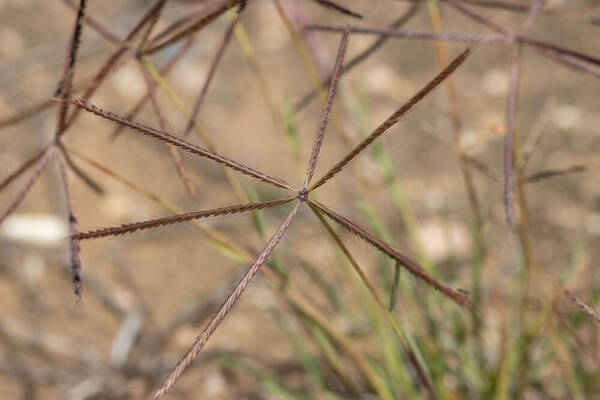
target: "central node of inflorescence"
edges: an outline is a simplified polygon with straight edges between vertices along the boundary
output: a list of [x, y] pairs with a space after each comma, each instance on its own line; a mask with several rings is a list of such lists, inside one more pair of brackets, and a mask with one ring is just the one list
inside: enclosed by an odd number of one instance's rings
[[301, 201], [306, 201], [308, 198], [308, 189], [305, 187], [298, 192], [298, 199]]

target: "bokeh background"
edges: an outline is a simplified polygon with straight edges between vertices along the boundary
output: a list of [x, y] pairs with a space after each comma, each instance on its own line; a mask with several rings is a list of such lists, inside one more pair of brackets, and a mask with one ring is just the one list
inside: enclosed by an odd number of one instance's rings
[[[365, 227], [423, 265], [447, 285], [478, 294], [477, 318], [403, 272], [394, 314], [426, 367], [439, 398], [600, 398], [598, 324], [562, 294], [566, 288], [598, 310], [600, 295], [597, 261], [600, 254], [599, 115], [599, 78], [563, 66], [530, 48], [524, 48], [516, 123], [517, 139], [531, 155], [522, 176], [551, 171], [574, 171], [522, 184], [528, 215], [528, 232], [507, 227], [503, 206], [502, 153], [512, 45], [480, 45], [452, 77], [460, 123], [460, 141], [455, 142], [447, 88], [440, 86], [353, 164], [315, 193], [319, 200]], [[83, 299], [76, 305], [69, 272], [65, 198], [54, 161], [18, 208], [0, 227], [0, 397], [10, 399], [138, 399], [150, 397], [249, 264], [189, 223], [117, 237], [81, 242]], [[284, 270], [288, 284], [281, 287], [259, 274], [203, 351], [168, 397], [173, 399], [294, 398], [379, 398], [348, 350], [326, 328], [302, 314], [286, 294], [288, 288], [319, 313], [383, 381], [395, 398], [426, 398], [396, 337], [337, 247], [308, 208], [302, 208], [271, 260]], [[296, 113], [293, 105], [313, 89], [309, 73], [272, 1], [250, 1], [240, 22], [254, 51], [250, 59], [235, 36], [226, 50], [197, 121], [220, 153], [300, 186], [322, 107], [318, 99]], [[364, 62], [343, 77], [315, 176], [323, 173], [440, 70], [434, 41], [391, 38]], [[75, 14], [63, 1], [0, 0], [0, 120], [5, 120], [32, 105], [50, 99], [59, 81]], [[114, 124], [84, 113], [64, 136], [65, 144], [161, 198], [189, 211], [240, 203], [219, 165], [181, 152], [199, 196], [193, 200], [186, 192], [162, 143], [125, 131], [114, 140]], [[340, 1], [365, 17], [360, 22], [306, 0], [280, 0], [285, 14], [294, 26], [318, 75], [324, 79], [332, 69], [340, 35], [301, 30], [304, 23], [385, 27], [414, 6], [408, 1]], [[70, 185], [73, 208], [82, 231], [168, 215], [169, 210], [75, 157], [77, 163], [105, 189], [101, 197], [71, 174]], [[528, 36], [596, 56], [600, 55], [599, 1], [549, 1]], [[198, 34], [191, 49], [165, 80], [187, 108], [191, 108], [230, 20], [225, 14]], [[53, 140], [57, 105], [0, 131], [0, 179]], [[204, 222], [251, 254], [256, 255], [290, 210], [286, 205], [259, 213], [212, 218]], [[129, 55], [90, 101], [123, 116], [147, 91], [139, 64]], [[403, 28], [432, 31], [432, 15], [439, 9], [444, 32], [491, 33], [444, 3], [423, 0]], [[89, 1], [87, 12], [122, 39], [151, 1]], [[340, 230], [339, 234], [385, 299], [389, 299], [395, 264], [355, 237]], [[75, 81], [92, 76], [115, 47], [86, 25], [75, 71]], [[483, 242], [475, 240], [472, 205], [466, 194], [458, 153], [466, 154], [481, 208]], [[517, 31], [527, 14], [472, 4], [468, 5], [511, 31]], [[169, 2], [155, 28], [156, 33], [204, 4], [202, 0]], [[165, 90], [157, 90], [173, 133], [181, 135], [188, 121]], [[284, 193], [240, 175], [241, 186], [254, 198], [266, 201]], [[350, 35], [348, 60], [377, 39], [373, 36]], [[7, 208], [22, 184], [23, 178], [0, 192], [0, 209]], [[149, 102], [136, 119], [159, 126]], [[176, 45], [149, 58], [163, 66], [176, 51]], [[445, 44], [451, 58], [468, 46], [462, 43]], [[514, 0], [511, 4], [528, 7], [530, 2]], [[201, 144], [193, 133], [188, 140]]]

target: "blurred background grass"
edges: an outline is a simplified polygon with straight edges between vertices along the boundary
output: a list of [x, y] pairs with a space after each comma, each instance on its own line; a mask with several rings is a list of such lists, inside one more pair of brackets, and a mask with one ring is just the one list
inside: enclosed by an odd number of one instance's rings
[[[308, 209], [302, 210], [270, 262], [280, 275], [258, 277], [168, 398], [323, 398], [427, 398], [405, 350], [412, 350], [438, 398], [598, 398], [598, 325], [562, 295], [566, 287], [597, 309], [600, 293], [595, 265], [600, 252], [600, 188], [597, 184], [599, 80], [566, 68], [525, 48], [516, 124], [520, 143], [540, 134], [523, 175], [584, 164], [585, 172], [567, 174], [523, 185], [529, 217], [529, 232], [514, 235], [505, 223], [502, 199], [502, 142], [511, 48], [481, 45], [452, 78], [461, 122], [459, 149], [485, 165], [488, 175], [470, 166], [481, 207], [481, 239], [473, 225], [473, 211], [464, 188], [445, 88], [440, 87], [346, 171], [315, 193], [317, 197], [418, 261], [444, 283], [470, 292], [478, 316], [459, 308], [402, 270], [396, 275], [394, 263], [345, 232], [337, 232], [387, 303], [398, 287], [393, 313], [405, 342], [398, 338], [345, 258]], [[54, 166], [36, 184], [15, 215], [0, 228], [0, 308], [0, 394], [4, 398], [147, 398], [189, 345], [248, 264], [248, 254], [255, 256], [268, 238], [286, 215], [287, 209], [266, 210], [255, 216], [229, 216], [207, 221], [248, 253], [240, 253], [216, 244], [191, 224], [82, 243], [83, 301], [75, 306], [67, 266], [64, 198]], [[300, 185], [322, 106], [318, 100], [297, 114], [292, 107], [314, 85], [272, 1], [252, 1], [241, 20], [256, 60], [251, 62], [237, 40], [227, 48], [197, 122], [222, 154]], [[440, 70], [433, 41], [393, 39], [343, 79], [316, 175], [320, 175], [347, 152], [347, 143], [357, 143]], [[52, 95], [59, 77], [75, 14], [61, 2], [5, 1], [0, 2], [0, 120]], [[196, 202], [188, 197], [162, 144], [124, 132], [115, 142], [108, 141], [114, 126], [84, 114], [64, 139], [68, 146], [186, 211], [239, 203], [219, 167], [182, 153], [199, 194]], [[73, 207], [83, 231], [170, 214], [163, 206], [79, 160], [81, 164], [107, 191], [99, 197], [76, 179], [71, 185]], [[540, 15], [529, 36], [595, 55], [600, 54], [597, 25], [581, 23], [578, 16], [600, 15], [596, 1], [550, 1], [547, 8], [566, 12]], [[201, 32], [191, 51], [164, 81], [190, 109], [229, 21], [225, 15]], [[5, 176], [51, 140], [56, 122], [54, 108], [0, 132], [0, 164]], [[126, 62], [92, 98], [92, 102], [123, 115], [145, 92], [144, 80], [134, 59]], [[87, 11], [122, 38], [148, 6], [148, 1], [90, 2]], [[320, 78], [332, 69], [338, 36], [307, 31], [299, 36]], [[409, 9], [410, 3], [399, 1], [356, 1], [346, 5], [364, 15], [363, 26], [384, 27]], [[284, 12], [297, 29], [301, 22], [340, 24], [356, 22], [307, 1], [281, 1]], [[85, 27], [75, 78], [90, 77], [113, 48], [91, 29]], [[442, 3], [441, 20], [444, 31], [486, 33], [485, 29]], [[435, 2], [423, 2], [405, 28], [430, 31]], [[182, 132], [187, 120], [164, 89], [159, 94], [174, 132]], [[195, 2], [173, 1], [162, 14], [157, 31], [192, 10]], [[505, 27], [517, 30], [525, 15], [490, 9], [477, 9]], [[265, 200], [279, 195], [274, 189], [239, 178], [251, 198]], [[375, 38], [352, 35], [348, 50], [348, 59], [369, 45]], [[18, 183], [1, 192], [0, 205], [5, 209], [18, 189]], [[147, 105], [137, 119], [158, 126], [151, 107]], [[162, 66], [176, 51], [169, 48], [151, 60]], [[466, 46], [450, 42], [445, 46], [452, 57]], [[251, 63], [255, 62], [266, 85], [261, 88]], [[50, 220], [30, 219], [41, 214]]]

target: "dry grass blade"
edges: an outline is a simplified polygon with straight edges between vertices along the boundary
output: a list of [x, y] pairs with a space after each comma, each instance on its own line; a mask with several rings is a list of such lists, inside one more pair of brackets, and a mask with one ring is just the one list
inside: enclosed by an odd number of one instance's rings
[[[271, 268], [266, 262], [262, 271], [270, 280], [279, 293], [279, 290], [296, 310], [319, 326], [332, 338], [357, 366], [376, 393], [383, 399], [392, 400], [393, 396], [383, 381], [374, 371], [370, 365], [356, 349], [331, 323], [327, 318], [305, 301], [303, 297], [290, 286], [285, 284], [280, 275]], [[174, 213], [181, 213], [180, 209], [169, 202], [149, 192], [132, 182], [115, 173], [106, 167], [68, 147], [68, 151], [79, 159], [112, 178], [120, 182], [137, 193]], [[195, 226], [204, 232], [214, 241], [236, 251], [241, 257], [249, 262], [253, 261], [253, 256], [229, 238], [199, 221], [193, 221]]]
[[[497, 10], [503, 10], [518, 13], [529, 13], [531, 9], [531, 6], [522, 2], [510, 2], [491, 0], [462, 0], [462, 3], [471, 5], [476, 7], [489, 8]], [[594, 16], [579, 15], [576, 13], [571, 14], [555, 9], [543, 9], [539, 12], [551, 16], [555, 16], [567, 18], [578, 21], [594, 25], [600, 24], [600, 21]], [[413, 2], [417, 2], [420, 0], [407, 0]], [[440, 0], [446, 2], [449, 0]]]
[[78, 99], [74, 99], [70, 102], [78, 107], [101, 117], [112, 121], [152, 137], [183, 149], [191, 153], [196, 154], [209, 159], [230, 168], [259, 180], [273, 185], [282, 188], [294, 191], [293, 187], [284, 181], [272, 177], [232, 160], [169, 134], [143, 124], [128, 120], [109, 111], [106, 111], [92, 104], [90, 104]]
[[[108, 41], [116, 45], [120, 44], [120, 39], [98, 22], [91, 16], [87, 15], [83, 21], [87, 25], [94, 30], [101, 36]], [[72, 0], [62, 0], [68, 7], [75, 11], [79, 10], [75, 4], [74, 4]]]
[[345, 157], [339, 162], [316, 183], [309, 189], [312, 190], [322, 185], [338, 173], [376, 139], [394, 125], [414, 106], [458, 68], [465, 60], [471, 52], [468, 48], [457, 57], [441, 72], [423, 88], [403, 105], [387, 119]]
[[[461, 139], [462, 125], [455, 88], [451, 78], [448, 78], [444, 83], [448, 99], [448, 115], [452, 123], [455, 149], [458, 156], [459, 164], [473, 220], [475, 233], [478, 237], [482, 237], [481, 228], [483, 225], [483, 217], [480, 203], [472, 172], [468, 167], [466, 162], [464, 153], [461, 148], [460, 143]], [[442, 20], [437, 1], [430, 1], [427, 8], [430, 20], [430, 24], [435, 32], [442, 32]], [[448, 55], [446, 45], [443, 41], [435, 41], [435, 46], [439, 65], [442, 67], [448, 63]]]
[[513, 226], [515, 217], [514, 215], [513, 194], [513, 178], [514, 156], [515, 117], [518, 95], [518, 90], [520, 70], [520, 46], [517, 45], [514, 49], [512, 62], [510, 72], [509, 90], [508, 91], [506, 115], [506, 130], [504, 144], [504, 201], [506, 217], [509, 226]]
[[549, 48], [539, 48], [538, 46], [538, 50], [542, 52], [542, 54], [571, 68], [578, 71], [585, 72], [597, 78], [600, 78], [600, 72], [598, 69], [594, 69], [589, 66], [575, 60], [571, 57], [558, 51], [553, 50]]
[[[69, 152], [85, 163], [124, 185], [128, 188], [146, 198], [175, 214], [184, 214], [183, 210], [172, 203], [141, 187], [132, 181], [125, 178], [103, 165], [87, 157], [73, 149], [67, 148]], [[230, 249], [247, 260], [251, 260], [251, 256], [244, 249], [228, 238], [211, 227], [194, 219], [193, 224], [204, 232], [216, 243]]]
[[[31, 105], [25, 109], [18, 112], [4, 119], [0, 120], [0, 130], [23, 121], [51, 107], [56, 105], [56, 98], [48, 98], [50, 99], [43, 100]], [[71, 94], [81, 91], [92, 81], [89, 77], [72, 85]]]
[[517, 41], [534, 47], [542, 51], [546, 50], [550, 50], [565, 56], [567, 56], [587, 62], [592, 64], [596, 66], [600, 66], [600, 59], [597, 58], [584, 53], [583, 53], [563, 47], [541, 41], [523, 37], [518, 37]]
[[527, 33], [530, 30], [539, 14], [542, 10], [544, 6], [547, 2], [547, 0], [535, 0], [532, 4], [529, 11], [528, 15], [520, 31], [520, 34], [523, 35]]
[[160, 50], [178, 41], [183, 38], [200, 30], [209, 24], [228, 10], [242, 3], [242, 0], [220, 0], [213, 2], [212, 6], [207, 6], [207, 11], [198, 21], [176, 33], [172, 36], [159, 43], [151, 44], [141, 52], [144, 54], [150, 54]]
[[591, 316], [596, 322], [600, 323], [600, 314], [592, 308], [586, 304], [577, 297], [570, 291], [568, 289], [564, 291], [565, 296], [570, 300], [576, 304], [583, 312]]
[[134, 232], [140, 230], [152, 229], [157, 227], [175, 224], [193, 220], [211, 217], [248, 212], [254, 210], [269, 208], [285, 204], [295, 199], [295, 197], [289, 197], [280, 199], [222, 207], [192, 212], [140, 222], [124, 224], [118, 227], [111, 227], [77, 234], [71, 237], [79, 240], [94, 239], [109, 236], [116, 236]]
[[208, 324], [196, 339], [192, 346], [165, 380], [155, 395], [155, 399], [161, 398], [173, 385], [197, 355], [203, 347], [244, 291], [252, 279], [278, 244], [299, 209], [301, 203], [299, 201], [283, 223], [275, 233], [241, 280], [222, 305], [217, 313], [213, 316]]
[[[467, 43], [500, 44], [505, 44], [512, 43], [508, 38], [491, 35], [484, 35], [425, 31], [413, 31], [397, 29], [350, 27], [350, 32], [356, 34], [367, 34], [376, 35], [384, 37], [395, 37], [411, 39], [440, 40]], [[304, 27], [307, 29], [328, 32], [342, 32], [347, 28], [336, 26], [311, 24]]]
[[[127, 51], [127, 47], [123, 46], [115, 51], [113, 54], [111, 54], [105, 63], [94, 77], [92, 82], [88, 88], [83, 92], [82, 99], [88, 101], [106, 78], [115, 66], [119, 60]], [[74, 123], [79, 114], [80, 109], [75, 109], [70, 115], [67, 122], [65, 130]]]
[[[91, 84], [85, 91], [82, 97], [85, 101], [88, 101], [115, 66], [119, 60], [129, 49], [130, 41], [132, 41], [142, 28], [147, 23], [153, 19], [154, 15], [161, 11], [167, 0], [157, 0], [154, 4], [142, 17], [122, 42], [121, 46], [110, 55], [94, 77]], [[65, 129], [72, 125], [79, 114], [80, 110], [78, 107], [70, 115], [66, 124]]]
[[192, 199], [197, 199], [197, 191], [192, 181], [188, 171], [178, 150], [175, 146], [171, 145], [167, 145], [168, 150], [177, 172], [184, 186], [186, 191]]
[[63, 162], [58, 162], [61, 175], [68, 216], [70, 240], [70, 264], [72, 276], [74, 292], [75, 293], [77, 302], [79, 302], [81, 298], [81, 262], [79, 254], [80, 250], [79, 241], [76, 236], [79, 232], [77, 219], [74, 215], [72, 208], [68, 184], [68, 178]]
[[13, 125], [26, 119], [34, 115], [51, 107], [57, 103], [53, 98], [48, 100], [44, 100], [27, 108], [27, 109], [20, 111], [15, 114], [4, 119], [0, 120], [0, 130], [9, 126]]
[[82, 30], [86, 4], [86, 0], [80, 0], [75, 23], [69, 49], [68, 48], [67, 58], [61, 80], [55, 92], [55, 96], [59, 96], [63, 100], [60, 104], [58, 119], [58, 125], [56, 133], [57, 138], [61, 135], [64, 130], [66, 123], [66, 119], [69, 103], [65, 101], [69, 98], [71, 94], [74, 69], [77, 58], [77, 53], [80, 43], [81, 32]]
[[362, 15], [340, 5], [328, 0], [311, 0], [314, 2], [326, 8], [334, 9], [335, 10], [340, 12], [344, 14], [355, 18], [362, 19], [363, 17]]
[[[470, 4], [470, 5], [487, 8], [492, 8], [504, 10], [508, 11], [524, 13], [529, 11], [529, 7], [526, 5], [507, 2], [491, 0], [462, 0], [462, 3]], [[408, 0], [411, 1], [420, 1], [418, 0]], [[445, 2], [449, 0], [447, 0], [440, 0]]]
[[[427, 391], [430, 399], [438, 399], [437, 395], [429, 378], [419, 363], [414, 353], [410, 348], [407, 339], [389, 310], [384, 304], [375, 287], [368, 278], [341, 239], [329, 224], [324, 217], [314, 205], [310, 204], [311, 209], [316, 216], [340, 249], [344, 254], [369, 291], [379, 308], [399, 339], [403, 349], [406, 353], [410, 362], [415, 370], [421, 383]], [[398, 262], [397, 264], [396, 273], [399, 274]]]
[[446, 0], [446, 2], [456, 9], [469, 17], [475, 21], [488, 27], [503, 36], [508, 37], [512, 37], [512, 34], [503, 27], [496, 24], [489, 19], [471, 10], [463, 5], [463, 1], [459, 0]]
[[[379, 36], [373, 43], [351, 59], [347, 63], [342, 69], [340, 73], [342, 75], [364, 61], [385, 43], [389, 38], [389, 36]], [[398, 28], [408, 21], [416, 12], [419, 8], [420, 2], [417, 1], [413, 3], [409, 9], [399, 18], [390, 25], [388, 29], [393, 29]], [[302, 98], [294, 107], [295, 112], [298, 112], [311, 102], [311, 101], [319, 95], [315, 89]], [[327, 79], [320, 83], [322, 87], [328, 86], [331, 82], [332, 76], [330, 75]]]
[[323, 142], [331, 110], [335, 97], [344, 57], [346, 51], [349, 33], [348, 29], [346, 29], [343, 34], [340, 43], [334, 67], [331, 83], [328, 90], [324, 107], [322, 111], [321, 117], [318, 129], [314, 139], [311, 155], [307, 168], [306, 177], [304, 187], [306, 189], [312, 179], [318, 158], [319, 153]]
[[[147, 70], [140, 61], [140, 68], [145, 81], [152, 106], [159, 123], [161, 130], [168, 131], [169, 127], [164, 113], [156, 95], [156, 86], [154, 81]], [[170, 144], [166, 144], [167, 148], [175, 166], [177, 172], [188, 194], [195, 199], [197, 198], [197, 192], [193, 184], [179, 152], [176, 147]]]
[[33, 173], [21, 188], [10, 205], [0, 216], [0, 223], [2, 223], [6, 217], [12, 213], [24, 199], [31, 187], [39, 177], [53, 157], [55, 156], [56, 150], [56, 146], [50, 146], [43, 152], [42, 156], [37, 159]]
[[79, 178], [91, 189], [98, 195], [103, 195], [104, 191], [103, 187], [81, 169], [72, 159], [64, 147], [60, 146], [61, 153], [66, 164], [73, 173]]
[[239, 12], [230, 23], [215, 56], [212, 61], [207, 75], [200, 93], [194, 105], [192, 113], [185, 130], [185, 136], [189, 135], [193, 127], [201, 106], [203, 103], [207, 93], [216, 71], [216, 69], [222, 58], [232, 38], [234, 29], [240, 20], [243, 12]]
[[168, 36], [174, 31], [191, 23], [189, 21], [193, 21], [206, 15], [207, 8], [213, 5], [209, 3], [205, 3], [199, 10], [191, 13], [188, 13], [182, 17], [174, 21], [161, 31], [150, 39], [151, 42], [158, 42]]
[[[165, 77], [169, 74], [178, 63], [189, 50], [194, 42], [195, 37], [192, 36], [181, 45], [174, 56], [170, 59], [166, 65], [160, 69], [160, 74]], [[126, 120], [132, 120], [142, 108], [149, 99], [149, 92], [147, 91], [145, 95], [138, 101], [126, 115]], [[110, 136], [111, 141], [116, 139], [122, 131], [123, 127], [122, 125], [118, 125]], [[156, 87], [157, 83], [152, 79], [152, 85]]]
[[[515, 3], [516, 2], [509, 2], [493, 0], [461, 0], [461, 3], [467, 4], [478, 7], [486, 8], [490, 8], [520, 13], [527, 13], [530, 8], [528, 5]], [[418, 2], [421, 0], [400, 0], [403, 1], [413, 3]], [[439, 0], [442, 2], [449, 2], [449, 0]], [[544, 12], [553, 12], [544, 10]]]
[[46, 153], [47, 149], [45, 148], [24, 163], [6, 178], [0, 183], [0, 191], [1, 191], [27, 170], [33, 165]]
[[166, 4], [168, 0], [157, 0], [142, 17], [136, 25], [130, 32], [126, 37], [125, 42], [128, 42], [134, 38], [146, 24], [152, 21], [157, 14], [161, 12], [163, 8]]
[[158, 21], [162, 13], [164, 6], [155, 13], [152, 16], [149, 20], [144, 26], [136, 47], [135, 54], [139, 54], [139, 51], [146, 45], [148, 38], [151, 34], [152, 30]]
[[538, 172], [521, 178], [521, 183], [534, 183], [542, 180], [559, 176], [567, 174], [574, 173], [585, 172], [589, 170], [588, 166], [584, 165], [573, 165], [566, 168], [560, 169], [552, 169]]
[[464, 162], [488, 178], [497, 183], [500, 183], [501, 179], [499, 178], [497, 173], [491, 169], [488, 165], [476, 158], [466, 154], [463, 154], [462, 158], [464, 159]]
[[470, 308], [471, 304], [467, 296], [459, 291], [452, 289], [439, 282], [412, 260], [393, 249], [390, 245], [375, 237], [363, 228], [351, 221], [331, 210], [322, 204], [310, 199], [307, 201], [322, 213], [338, 224], [342, 227], [381, 251], [402, 265], [412, 274], [451, 299], [460, 305]]

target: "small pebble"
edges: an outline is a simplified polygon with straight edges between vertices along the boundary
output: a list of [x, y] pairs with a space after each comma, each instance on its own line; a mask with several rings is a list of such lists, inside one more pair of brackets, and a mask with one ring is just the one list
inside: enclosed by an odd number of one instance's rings
[[482, 81], [482, 85], [485, 92], [489, 95], [493, 97], [502, 97], [506, 95], [508, 91], [509, 81], [508, 75], [505, 71], [497, 69], [492, 69], [485, 74]]

